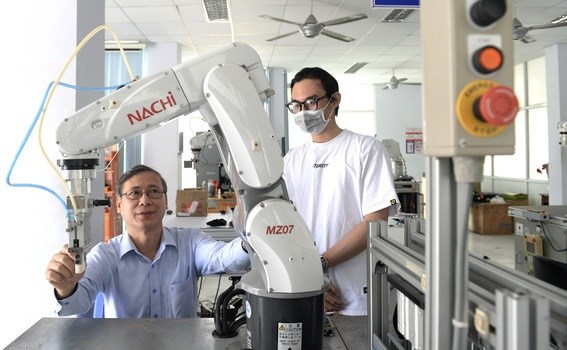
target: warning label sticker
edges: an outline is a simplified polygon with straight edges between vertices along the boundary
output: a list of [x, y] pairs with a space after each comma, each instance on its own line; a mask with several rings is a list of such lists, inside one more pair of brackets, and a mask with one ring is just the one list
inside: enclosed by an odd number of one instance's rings
[[302, 338], [302, 323], [278, 323], [278, 350], [301, 350]]

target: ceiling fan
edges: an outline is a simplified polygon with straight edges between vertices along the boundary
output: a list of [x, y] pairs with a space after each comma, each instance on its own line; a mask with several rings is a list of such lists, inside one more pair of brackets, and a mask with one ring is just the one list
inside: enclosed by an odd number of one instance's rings
[[514, 18], [513, 23], [513, 40], [520, 40], [525, 43], [529, 43], [535, 41], [535, 40], [532, 36], [527, 33], [532, 30], [553, 28], [567, 26], [567, 22], [561, 21], [555, 22], [551, 22], [539, 25], [531, 26], [527, 27], [523, 26], [521, 22], [516, 18]]
[[301, 23], [288, 20], [267, 15], [260, 15], [260, 17], [266, 18], [285, 23], [297, 25], [299, 30], [274, 37], [266, 40], [269, 41], [274, 41], [297, 33], [298, 31], [308, 38], [315, 38], [320, 34], [339, 40], [346, 42], [354, 41], [355, 39], [336, 32], [325, 29], [325, 27], [343, 24], [367, 18], [367, 15], [362, 13], [330, 20], [319, 23], [313, 14], [313, 1], [311, 1], [311, 12], [303, 24]]
[[393, 70], [392, 74], [393, 74], [388, 83], [385, 83], [383, 90], [390, 89], [397, 89], [400, 84], [405, 85], [421, 85], [421, 83], [414, 83], [408, 82], [406, 83], [407, 78], [402, 78], [398, 79], [395, 75]]

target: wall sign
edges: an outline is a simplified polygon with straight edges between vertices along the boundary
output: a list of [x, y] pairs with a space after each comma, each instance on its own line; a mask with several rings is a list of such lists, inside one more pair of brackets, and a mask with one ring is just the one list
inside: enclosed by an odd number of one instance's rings
[[405, 136], [406, 152], [408, 154], [422, 154], [423, 152], [422, 144], [423, 140], [423, 133], [421, 128], [406, 128]]

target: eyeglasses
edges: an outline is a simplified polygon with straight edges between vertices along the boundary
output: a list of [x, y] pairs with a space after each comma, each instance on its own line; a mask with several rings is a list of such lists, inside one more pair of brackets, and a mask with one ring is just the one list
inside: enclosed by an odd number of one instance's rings
[[325, 98], [329, 98], [329, 96], [325, 95], [325, 96], [310, 98], [304, 101], [305, 102], [301, 102], [294, 100], [293, 100], [285, 105], [291, 113], [298, 113], [304, 108], [309, 111], [317, 110], [318, 108], [318, 102], [323, 99]]
[[131, 190], [127, 192], [121, 194], [121, 196], [125, 196], [127, 198], [131, 200], [137, 200], [141, 198], [142, 198], [143, 194], [145, 194], [151, 199], [157, 199], [162, 197], [165, 192], [165, 191], [160, 189], [154, 188], [151, 189], [147, 191], [143, 191], [138, 189]]

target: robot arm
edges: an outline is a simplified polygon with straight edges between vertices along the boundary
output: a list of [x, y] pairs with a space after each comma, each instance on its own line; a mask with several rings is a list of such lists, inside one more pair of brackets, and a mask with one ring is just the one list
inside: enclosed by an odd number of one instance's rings
[[[267, 80], [260, 60], [256, 52], [247, 45], [236, 43], [229, 47], [204, 55], [152, 76], [138, 80], [87, 106], [62, 122], [57, 131], [57, 143], [64, 156], [83, 155], [151, 130], [172, 119], [195, 111], [207, 103], [203, 83], [212, 68], [228, 64], [240, 67], [257, 91], [255, 98], [259, 103], [274, 94]], [[216, 118], [208, 113], [204, 113], [208, 123], [212, 125], [217, 125]]]
[[289, 200], [282, 178], [283, 160], [278, 142], [262, 103], [273, 94], [258, 54], [248, 45], [235, 43], [227, 47], [181, 64], [163, 72], [134, 82], [85, 107], [59, 125], [56, 137], [57, 143], [64, 158], [58, 162], [75, 190], [74, 198], [82, 198], [82, 204], [75, 218], [68, 220], [69, 248], [77, 253], [76, 266], [84, 265], [84, 247], [90, 243], [90, 230], [88, 222], [93, 202], [90, 198], [90, 182], [94, 176], [94, 166], [98, 164], [98, 149], [108, 146], [155, 128], [177, 117], [199, 110], [209, 125], [215, 137], [223, 163], [237, 194], [237, 206], [234, 213], [234, 228], [250, 247], [252, 264], [256, 276], [248, 283], [270, 292], [293, 293], [320, 291], [323, 287], [323, 275], [318, 253], [308, 228]]

